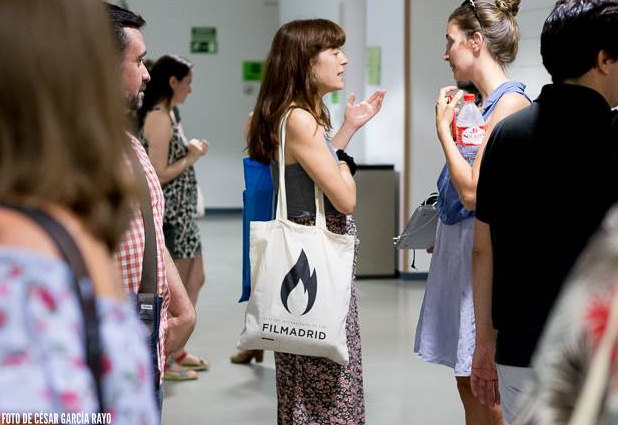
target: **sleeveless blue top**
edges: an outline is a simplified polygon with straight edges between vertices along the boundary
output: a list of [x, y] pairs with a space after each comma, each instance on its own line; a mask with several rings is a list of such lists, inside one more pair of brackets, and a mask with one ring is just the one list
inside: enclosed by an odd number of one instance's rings
[[[439, 217], [444, 224], [450, 225], [455, 224], [467, 218], [474, 216], [474, 212], [465, 209], [451, 180], [447, 164], [445, 164], [440, 174], [437, 182], [438, 192], [437, 209]], [[529, 97], [525, 93], [525, 86], [523, 83], [514, 81], [507, 81], [494, 90], [488, 97], [482, 107], [482, 115], [485, 120], [491, 115], [501, 97], [507, 93], [517, 93], [522, 95], [530, 101]], [[461, 154], [471, 166], [474, 161], [478, 150], [478, 146], [457, 146]]]

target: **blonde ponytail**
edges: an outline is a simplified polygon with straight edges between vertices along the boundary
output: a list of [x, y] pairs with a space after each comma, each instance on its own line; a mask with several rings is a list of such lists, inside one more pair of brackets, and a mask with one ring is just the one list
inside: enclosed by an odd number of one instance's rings
[[520, 4], [521, 0], [496, 0], [495, 7], [503, 13], [508, 16], [515, 17], [519, 11]]

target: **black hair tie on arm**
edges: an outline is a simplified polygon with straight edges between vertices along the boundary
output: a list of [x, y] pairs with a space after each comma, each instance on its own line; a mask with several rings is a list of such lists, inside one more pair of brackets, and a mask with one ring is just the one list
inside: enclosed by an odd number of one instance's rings
[[336, 153], [338, 160], [343, 161], [347, 164], [350, 170], [351, 175], [355, 175], [357, 169], [357, 165], [354, 161], [353, 157], [347, 154], [341, 149], [340, 149], [336, 151]]

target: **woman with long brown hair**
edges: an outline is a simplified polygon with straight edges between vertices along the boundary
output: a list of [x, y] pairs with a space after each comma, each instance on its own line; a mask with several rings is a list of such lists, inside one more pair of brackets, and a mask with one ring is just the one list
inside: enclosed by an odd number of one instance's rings
[[[0, 104], [0, 366], [0, 411], [4, 414], [14, 412], [52, 415], [39, 420], [60, 423], [63, 413], [106, 413], [105, 420], [115, 424], [158, 423], [150, 372], [151, 364], [140, 324], [132, 304], [127, 301], [111, 252], [119, 242], [129, 221], [131, 205], [136, 202], [139, 187], [127, 167], [128, 142], [124, 129], [123, 107], [109, 25], [102, 2], [94, 0], [22, 0], [0, 2], [0, 90], [2, 97]], [[76, 247], [69, 256], [59, 249], [67, 243]], [[66, 235], [65, 244], [55, 242], [58, 235]]]
[[[270, 165], [273, 172], [278, 174], [277, 155], [280, 144], [278, 128], [283, 116], [291, 109], [286, 126], [285, 170], [288, 219], [304, 225], [313, 225], [315, 220], [314, 184], [324, 192], [327, 225], [330, 231], [337, 233], [357, 234], [352, 214], [356, 204], [356, 188], [351, 172], [355, 167], [352, 159], [343, 152], [355, 132], [379, 112], [385, 92], [380, 89], [365, 101], [355, 105], [353, 95], [347, 102], [344, 122], [338, 132], [330, 139], [331, 124], [329, 113], [322, 99], [326, 94], [343, 88], [343, 75], [348, 61], [341, 48], [345, 41], [345, 34], [339, 26], [326, 19], [291, 21], [277, 31], [265, 64], [265, 73], [248, 134], [248, 146], [250, 158]], [[353, 285], [346, 327], [350, 362], [345, 367], [326, 359], [275, 352], [279, 424], [365, 424], [360, 337], [355, 290]], [[278, 182], [276, 175], [272, 182]]]

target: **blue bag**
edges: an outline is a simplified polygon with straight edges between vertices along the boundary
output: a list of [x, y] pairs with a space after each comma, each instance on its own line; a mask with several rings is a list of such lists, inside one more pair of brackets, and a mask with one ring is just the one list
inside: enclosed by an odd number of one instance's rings
[[239, 302], [248, 301], [251, 290], [251, 274], [249, 258], [249, 223], [252, 221], [268, 221], [273, 219], [273, 187], [269, 165], [264, 164], [250, 159], [251, 158], [244, 158], [243, 163], [245, 186], [243, 193], [243, 256], [242, 279], [242, 293]]

